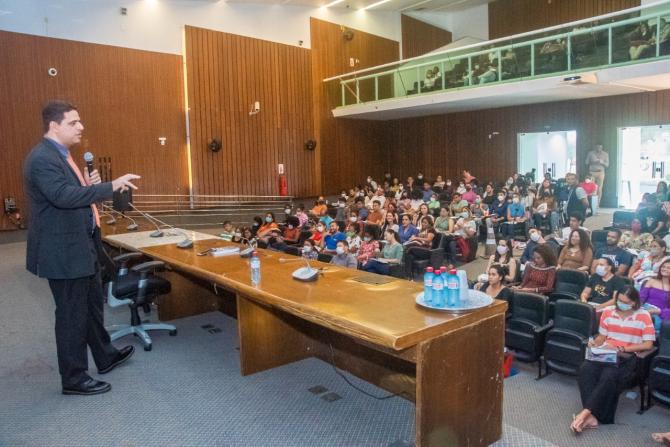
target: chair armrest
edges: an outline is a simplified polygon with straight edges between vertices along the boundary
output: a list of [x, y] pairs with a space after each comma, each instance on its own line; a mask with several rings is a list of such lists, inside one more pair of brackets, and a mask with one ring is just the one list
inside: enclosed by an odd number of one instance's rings
[[[635, 354], [638, 358], [642, 360], [646, 360], [656, 356], [656, 355], [658, 351], [658, 347], [652, 347], [654, 348], [648, 350], [637, 352]], [[657, 356], [660, 357], [664, 357], [670, 360], [670, 357], [664, 356]]]
[[165, 263], [162, 261], [149, 261], [133, 266], [131, 270], [140, 273], [144, 273], [157, 270], [157, 269], [165, 267]]
[[561, 337], [573, 339], [576, 341], [578, 341], [584, 345], [588, 344], [588, 338], [577, 332], [570, 330], [559, 328], [552, 328], [550, 331], [552, 335], [555, 334], [560, 335]]
[[548, 295], [550, 301], [556, 301], [560, 299], [579, 300], [580, 300], [580, 295], [568, 292], [553, 292]]
[[131, 252], [123, 254], [113, 257], [112, 260], [117, 263], [122, 262], [126, 262], [133, 259], [138, 259], [144, 256], [142, 253], [136, 252]]
[[550, 330], [553, 326], [554, 325], [553, 321], [549, 321], [548, 323], [542, 326], [536, 327], [534, 328], [534, 332], [539, 335], [546, 334], [546, 332]]

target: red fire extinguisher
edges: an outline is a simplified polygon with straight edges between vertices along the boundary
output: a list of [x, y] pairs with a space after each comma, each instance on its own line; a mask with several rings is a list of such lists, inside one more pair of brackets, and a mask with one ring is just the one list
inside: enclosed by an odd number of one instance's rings
[[280, 174], [279, 177], [279, 195], [282, 196], [287, 196], [288, 194], [288, 186], [286, 177], [284, 174]]

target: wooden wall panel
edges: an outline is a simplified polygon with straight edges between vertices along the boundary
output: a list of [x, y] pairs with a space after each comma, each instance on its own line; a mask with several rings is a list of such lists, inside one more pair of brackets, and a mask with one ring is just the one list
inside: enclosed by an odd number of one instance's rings
[[[290, 195], [303, 196], [318, 194], [315, 188], [315, 154], [304, 149], [304, 142], [314, 137], [312, 121], [310, 50], [231, 34], [186, 26], [186, 45], [193, 181], [195, 194], [244, 195], [278, 195], [278, 181], [277, 164], [284, 163]], [[206, 147], [212, 137], [221, 138], [223, 147], [217, 154], [212, 152]], [[261, 112], [255, 115], [248, 115], [255, 100], [261, 103]]]
[[445, 175], [451, 178], [459, 178], [462, 169], [469, 168], [479, 179], [502, 181], [517, 170], [517, 137], [518, 133], [543, 132], [548, 125], [552, 131], [565, 130], [577, 130], [578, 175], [584, 175], [586, 168], [583, 162], [587, 152], [600, 141], [609, 153], [611, 165], [605, 183], [603, 205], [616, 206], [617, 140], [619, 127], [670, 124], [670, 90], [599, 98], [494, 109], [391, 121], [389, 121], [391, 173], [405, 177], [421, 171], [427, 176]]
[[416, 19], [406, 15], [402, 14], [401, 19], [402, 47], [402, 55], [403, 59], [419, 56], [448, 44], [452, 42], [452, 33], [448, 31]]
[[[355, 30], [353, 40], [343, 39], [343, 28], [339, 25], [311, 18], [312, 67], [314, 127], [318, 143], [316, 151], [317, 160], [316, 164], [317, 192], [328, 194], [336, 193], [343, 189], [362, 182], [369, 173], [379, 179], [389, 166], [388, 153], [389, 136], [387, 123], [361, 120], [334, 119], [330, 111], [339, 104], [340, 90], [338, 82], [324, 83], [322, 79], [351, 71], [399, 60], [399, 46], [398, 42]], [[350, 57], [356, 59], [360, 62], [355, 68], [349, 66]]]
[[[40, 111], [43, 105], [50, 99], [66, 99], [77, 105], [85, 127], [83, 144], [73, 150], [74, 160], [81, 160], [83, 152], [90, 151], [97, 157], [112, 157], [112, 175], [133, 172], [143, 176], [138, 183], [140, 194], [188, 194], [188, 182], [183, 93], [182, 61], [179, 56], [0, 31], [0, 90], [0, 147], [3, 173], [0, 177], [0, 197], [15, 196], [22, 211], [26, 212], [22, 175], [22, 163], [29, 149], [37, 143], [43, 134]], [[53, 78], [46, 73], [51, 66], [57, 68], [59, 74]], [[0, 229], [12, 228], [2, 215]], [[167, 137], [166, 146], [159, 145], [158, 137]]]
[[497, 0], [489, 3], [489, 38], [494, 39], [544, 28], [635, 7], [640, 6], [640, 0]]

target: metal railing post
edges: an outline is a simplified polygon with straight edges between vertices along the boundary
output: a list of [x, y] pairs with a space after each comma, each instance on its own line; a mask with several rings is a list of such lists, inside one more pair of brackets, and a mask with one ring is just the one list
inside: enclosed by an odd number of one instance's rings
[[470, 55], [468, 58], [468, 86], [472, 86], [472, 58]]
[[611, 24], [608, 28], [608, 65], [611, 65], [613, 60], [612, 55], [613, 51], [612, 44], [612, 27]]
[[531, 77], [535, 76], [535, 50], [534, 52], [535, 44], [533, 43], [532, 42], [530, 47], [531, 65], [531, 74], [530, 72]]
[[572, 42], [572, 37], [569, 33], [567, 36], [567, 52], [566, 50], [567, 56], [567, 69], [569, 72], [572, 68], [572, 47], [571, 40]]
[[345, 85], [346, 81], [341, 81], [341, 102], [342, 106], [345, 106], [346, 104], [345, 91]]
[[374, 81], [374, 94], [375, 100], [376, 102], [379, 98], [378, 97], [378, 83], [379, 77], [377, 76], [375, 76]]
[[359, 104], [360, 102], [360, 94], [359, 81], [360, 80], [356, 79], [356, 103]]
[[421, 79], [420, 68], [418, 67], [416, 68], [417, 82], [417, 92], [418, 94], [422, 93], [421, 83]]

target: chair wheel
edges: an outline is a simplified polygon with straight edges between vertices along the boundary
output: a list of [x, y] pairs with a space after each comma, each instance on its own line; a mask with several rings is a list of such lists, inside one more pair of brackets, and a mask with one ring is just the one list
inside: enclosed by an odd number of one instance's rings
[[177, 334], [177, 329], [173, 329], [175, 330], [170, 330], [169, 332], [169, 336], [176, 336]]
[[152, 346], [151, 344], [149, 345], [144, 346], [144, 350], [146, 351], [150, 351], [152, 350]]

